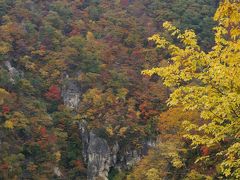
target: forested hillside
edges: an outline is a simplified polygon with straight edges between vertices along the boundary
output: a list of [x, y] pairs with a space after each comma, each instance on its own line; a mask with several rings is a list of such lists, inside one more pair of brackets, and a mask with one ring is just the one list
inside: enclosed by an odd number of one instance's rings
[[[219, 4], [219, 0], [0, 0], [0, 179], [6, 180], [17, 179], [63, 179], [70, 180], [81, 179], [146, 180], [175, 179], [239, 179], [239, 138], [239, 79], [230, 79], [237, 76], [239, 69], [239, 3], [227, 3], [221, 6], [215, 14]], [[200, 155], [208, 161], [195, 162]], [[186, 129], [181, 124], [186, 120], [190, 121]], [[216, 85], [218, 93], [212, 90], [211, 83]], [[220, 22], [215, 35], [213, 29], [216, 25]], [[226, 30], [231, 34], [228, 42]], [[186, 60], [181, 65], [179, 58]], [[225, 62], [224, 58], [229, 58], [231, 62]], [[226, 128], [234, 131], [225, 132]], [[190, 28], [194, 31], [184, 31]], [[210, 124], [205, 124], [204, 119]], [[215, 155], [222, 152], [221, 156]], [[211, 116], [210, 110], [215, 116]], [[211, 119], [215, 124], [211, 125]], [[161, 37], [155, 33], [160, 33]], [[221, 55], [221, 60], [217, 59]]]

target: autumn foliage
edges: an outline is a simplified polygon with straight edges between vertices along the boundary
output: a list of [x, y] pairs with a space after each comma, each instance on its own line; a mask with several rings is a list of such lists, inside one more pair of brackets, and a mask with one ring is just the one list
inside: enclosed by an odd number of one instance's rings
[[5, 114], [9, 113], [10, 111], [10, 109], [8, 105], [2, 105], [2, 113]]
[[[166, 60], [170, 53], [155, 48], [154, 42], [147, 42], [147, 38], [158, 31], [163, 31], [161, 25], [165, 20], [172, 21], [182, 29], [192, 28], [198, 32], [201, 48], [208, 49], [213, 43], [214, 37], [211, 30], [214, 25], [212, 18], [217, 4], [212, 0], [172, 0], [166, 1], [160, 0], [68, 0], [43, 1], [1, 0], [0, 5], [0, 167], [0, 179], [87, 179], [87, 164], [82, 155], [83, 146], [77, 122], [86, 121], [89, 131], [96, 132], [97, 136], [104, 138], [112, 149], [112, 144], [118, 142], [119, 146], [119, 155], [124, 157], [129, 151], [136, 150], [144, 153], [147, 140], [156, 140], [159, 136], [170, 141], [160, 147], [170, 153], [163, 154], [158, 151], [150, 151], [151, 158], [143, 161], [136, 173], [143, 171], [145, 165], [147, 170], [135, 179], [160, 179], [168, 174], [178, 174], [177, 168], [183, 169], [182, 174], [186, 175], [186, 169], [192, 168], [183, 166], [185, 157], [181, 157], [184, 147], [180, 140], [183, 133], [180, 122], [185, 118], [195, 119], [195, 111], [183, 112], [180, 107], [168, 109], [166, 101], [172, 89], [167, 89], [163, 84], [164, 80], [155, 75], [151, 77], [141, 75], [142, 69], [149, 69], [158, 65], [165, 66], [169, 64]], [[127, 179], [124, 171], [116, 173], [113, 166], [109, 173], [109, 179]], [[57, 177], [55, 166], [62, 172], [62, 177]], [[225, 138], [225, 142], [230, 143], [232, 138]], [[188, 161], [192, 162], [196, 155], [195, 153]], [[202, 152], [199, 147], [196, 153]], [[209, 154], [213, 152], [209, 147]], [[175, 42], [176, 38], [171, 39]]]
[[60, 88], [56, 85], [51, 85], [48, 91], [45, 95], [45, 96], [48, 100], [52, 100], [57, 101], [61, 99], [61, 92]]
[[[197, 147], [201, 149], [201, 155], [207, 157], [199, 157], [196, 162], [208, 163], [218, 170], [216, 177], [226, 179], [239, 179], [240, 175], [240, 156], [239, 151], [240, 147], [239, 134], [240, 125], [239, 122], [239, 110], [240, 98], [239, 94], [240, 82], [239, 76], [237, 75], [240, 70], [239, 62], [240, 58], [240, 2], [236, 1], [222, 0], [215, 14], [214, 19], [218, 24], [215, 28], [215, 43], [212, 49], [208, 52], [203, 51], [199, 46], [197, 36], [193, 30], [186, 30], [182, 32], [170, 22], [163, 23], [163, 27], [170, 36], [178, 39], [180, 44], [174, 43], [166, 37], [156, 34], [148, 39], [156, 42], [157, 48], [162, 48], [168, 51], [170, 55], [167, 59], [169, 63], [166, 67], [157, 67], [143, 72], [149, 75], [157, 74], [162, 77], [165, 85], [173, 90], [168, 101], [169, 106], [179, 106], [188, 111], [194, 110], [199, 112], [202, 121], [198, 122], [194, 122], [190, 118], [186, 118], [184, 124], [186, 132], [184, 137], [190, 140], [193, 148]], [[214, 149], [215, 152], [208, 156], [210, 149]], [[229, 141], [225, 144], [227, 137]]]

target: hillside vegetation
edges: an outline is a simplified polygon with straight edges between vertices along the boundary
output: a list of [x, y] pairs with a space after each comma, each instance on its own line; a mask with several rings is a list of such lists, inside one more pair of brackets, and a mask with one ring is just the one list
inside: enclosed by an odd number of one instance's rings
[[[131, 167], [120, 169], [112, 166], [109, 173], [109, 179], [157, 180], [164, 179], [240, 179], [239, 154], [239, 102], [239, 10], [239, 1], [221, 1], [213, 0], [67, 0], [0, 0], [0, 179], [87, 179], [88, 166], [83, 154], [84, 149], [78, 123], [86, 123], [88, 129], [93, 131], [98, 137], [104, 138], [111, 148], [118, 141], [120, 155], [131, 150], [143, 150], [143, 142], [153, 141], [158, 145], [148, 151], [148, 155], [144, 156], [140, 162]], [[66, 97], [76, 91], [75, 101]]]

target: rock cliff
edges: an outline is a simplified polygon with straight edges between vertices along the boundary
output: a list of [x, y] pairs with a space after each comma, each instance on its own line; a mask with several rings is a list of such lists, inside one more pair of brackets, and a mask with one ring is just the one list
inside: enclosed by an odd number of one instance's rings
[[73, 80], [69, 79], [68, 75], [67, 74], [64, 78], [65, 83], [63, 87], [62, 88], [62, 95], [64, 104], [71, 109], [77, 109], [79, 105], [80, 101], [81, 94], [81, 90], [78, 84]]
[[[138, 149], [132, 149], [132, 147], [123, 150], [119, 145], [119, 141], [109, 143], [106, 139], [100, 137], [92, 130], [88, 129], [86, 121], [82, 121], [79, 125], [80, 134], [82, 141], [83, 150], [82, 151], [83, 158], [87, 166], [87, 172], [88, 180], [94, 180], [98, 178], [105, 180], [107, 180], [110, 169], [126, 170], [130, 168], [140, 160], [141, 160], [142, 156], [146, 154], [148, 149], [155, 146], [156, 142], [152, 140], [147, 140], [142, 142], [142, 148]], [[76, 82], [72, 80], [66, 75], [65, 80], [66, 82], [62, 89], [62, 95], [64, 103], [67, 106], [71, 109], [76, 110], [79, 106], [82, 92], [80, 86]]]
[[106, 139], [99, 137], [95, 134], [93, 130], [88, 131], [86, 121], [79, 124], [80, 133], [82, 138], [83, 148], [83, 156], [88, 168], [88, 180], [95, 180], [96, 178], [100, 178], [106, 180], [108, 179], [108, 175], [111, 168], [117, 169], [121, 171], [122, 170], [127, 170], [135, 164], [140, 160], [141, 160], [142, 156], [146, 154], [148, 149], [155, 146], [157, 142], [150, 140], [152, 141], [146, 141], [142, 142], [142, 147], [140, 150], [132, 149], [122, 151], [117, 141], [113, 143], [113, 145], [109, 144]]

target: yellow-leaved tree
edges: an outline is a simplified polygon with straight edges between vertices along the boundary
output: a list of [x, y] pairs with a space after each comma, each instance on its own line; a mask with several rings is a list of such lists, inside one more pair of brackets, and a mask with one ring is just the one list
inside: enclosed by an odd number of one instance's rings
[[9, 94], [5, 89], [1, 88], [0, 89], [0, 105], [2, 105], [3, 104], [5, 99], [9, 96]]
[[165, 38], [157, 34], [148, 39], [155, 41], [157, 48], [163, 48], [169, 51], [170, 56], [167, 67], [159, 67], [143, 71], [144, 74], [151, 75], [156, 74], [162, 77], [165, 85], [169, 87], [172, 91], [168, 103], [171, 106], [180, 105], [186, 110], [196, 110], [200, 112], [201, 116], [201, 120], [198, 124], [188, 121], [184, 122], [186, 129], [189, 133], [184, 136], [190, 139], [193, 147], [199, 147], [203, 146], [213, 150], [210, 154], [200, 157], [197, 161], [206, 161], [210, 159], [214, 159], [218, 161], [215, 167], [223, 177], [231, 179], [240, 179], [240, 37], [240, 2], [236, 0], [222, 0], [215, 14], [214, 19], [218, 21], [218, 25], [215, 29], [215, 44], [209, 52], [202, 51], [197, 42], [197, 38], [193, 30], [186, 30], [182, 32], [170, 23], [166, 21], [163, 25], [164, 29], [180, 42], [176, 45]]

